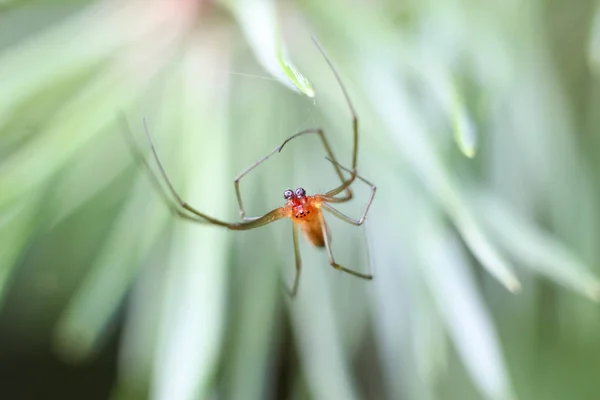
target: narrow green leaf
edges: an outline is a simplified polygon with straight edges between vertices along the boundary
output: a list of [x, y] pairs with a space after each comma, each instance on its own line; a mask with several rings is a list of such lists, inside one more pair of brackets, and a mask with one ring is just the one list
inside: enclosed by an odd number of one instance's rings
[[[63, 108], [46, 127], [17, 152], [12, 154], [0, 164], [0, 185], [5, 193], [0, 200], [0, 206], [10, 201], [23, 196], [49, 177], [73, 155], [104, 129], [109, 128], [113, 131], [116, 113], [120, 110], [127, 109], [129, 104], [136, 100], [169, 58], [165, 54], [173, 49], [152, 46], [137, 53], [128, 55], [99, 77], [95, 79], [68, 103]], [[107, 91], [105, 87], [113, 87], [112, 91]]]
[[475, 156], [477, 148], [477, 133], [476, 128], [470, 116], [457, 87], [453, 85], [451, 114], [453, 123], [454, 139], [462, 153], [467, 157], [472, 158]]
[[422, 266], [425, 279], [440, 312], [444, 319], [449, 333], [469, 373], [481, 392], [487, 399], [506, 400], [515, 398], [509, 381], [509, 377], [498, 338], [481, 296], [477, 292], [475, 280], [467, 264], [467, 260], [461, 250], [460, 245], [449, 229], [443, 227], [442, 223], [429, 216], [420, 222], [418, 232], [420, 250], [423, 260]]
[[[43, 33], [0, 53], [0, 80], [3, 84], [0, 99], [0, 122], [10, 119], [13, 108], [45, 88], [49, 82], [56, 82], [62, 79], [67, 79], [110, 57], [114, 57], [118, 50], [160, 28], [161, 21], [169, 15], [165, 13], [158, 15], [151, 8], [137, 2], [102, 2], [96, 3], [62, 23], [54, 26]], [[138, 68], [136, 72], [141, 73], [148, 68], [152, 70], [152, 66], [161, 57], [155, 57], [152, 63], [145, 63], [143, 68]], [[107, 96], [106, 87], [115, 88], [119, 86], [106, 82], [107, 86], [102, 87]]]
[[[154, 193], [147, 180], [143, 179], [139, 181], [134, 190], [134, 195], [122, 210], [99, 255], [90, 270], [89, 274], [75, 295], [59, 320], [55, 334], [55, 342], [60, 352], [67, 358], [73, 360], [83, 360], [95, 351], [108, 323], [121, 303], [137, 274], [141, 261], [155, 243], [167, 220], [171, 215], [166, 206], [159, 201], [148, 202], [148, 193]], [[156, 216], [150, 222], [145, 218], [146, 214]]]
[[589, 36], [588, 47], [588, 62], [591, 68], [596, 74], [600, 73], [600, 5], [597, 5], [592, 20], [591, 28]]
[[312, 98], [315, 94], [312, 85], [288, 59], [286, 50], [277, 18], [276, 3], [272, 0], [257, 0], [251, 1], [229, 0], [222, 0], [223, 4], [228, 7], [235, 17], [260, 64], [280, 82], [285, 86]]
[[572, 289], [596, 301], [600, 301], [600, 281], [580, 259], [580, 258], [556, 238], [522, 217], [518, 216], [499, 200], [489, 195], [479, 194], [476, 205], [478, 213], [487, 224], [488, 229], [499, 241], [511, 255], [526, 265], [556, 282]]
[[[303, 271], [301, 289], [295, 299], [288, 303], [291, 308], [293, 329], [298, 346], [303, 373], [314, 397], [322, 399], [354, 399], [358, 398], [355, 385], [343, 349], [340, 338], [341, 333], [337, 329], [331, 295], [325, 278], [327, 274], [335, 274], [335, 279], [352, 279], [352, 277], [340, 276], [340, 273], [329, 268], [307, 268]], [[310, 266], [322, 264], [325, 260], [322, 253], [314, 251], [303, 252], [303, 263]]]
[[507, 287], [507, 289], [514, 293], [521, 291], [521, 285], [516, 277], [508, 260], [501, 254], [482, 228], [477, 220], [462, 202], [456, 204], [450, 209], [450, 214], [454, 222], [462, 237], [475, 256], [489, 272]]
[[28, 200], [24, 201], [17, 205], [6, 210], [0, 218], [0, 304], [4, 298], [5, 291], [16, 262], [27, 244], [29, 238], [35, 227], [35, 211], [38, 207], [37, 196], [31, 196]]
[[[165, 282], [166, 291], [160, 313], [161, 322], [159, 340], [156, 349], [151, 397], [157, 399], [189, 399], [210, 397], [214, 390], [213, 381], [220, 358], [227, 313], [226, 303], [227, 283], [229, 276], [227, 265], [230, 232], [220, 227], [179, 221], [176, 225], [167, 278]], [[178, 185], [180, 192], [185, 200], [216, 217], [228, 215], [230, 203], [222, 201], [224, 193], [231, 193], [229, 166], [229, 137], [227, 129], [227, 75], [221, 68], [227, 61], [228, 53], [223, 53], [218, 35], [210, 31], [197, 33], [195, 45], [189, 49], [182, 60], [182, 106], [180, 112], [182, 123], [181, 136], [178, 141], [177, 156], [185, 173], [188, 185]]]
[[[244, 245], [237, 257], [236, 280], [239, 284], [236, 289], [237, 304], [232, 304], [230, 308], [234, 307], [233, 320], [229, 326], [230, 338], [226, 349], [229, 356], [225, 359], [223, 393], [225, 398], [262, 399], [268, 397], [263, 377], [270, 369], [270, 364], [274, 343], [278, 341], [278, 336], [281, 332], [281, 322], [276, 311], [280, 310], [283, 289], [280, 275], [275, 267], [281, 265], [273, 253], [255, 250], [259, 248], [263, 249], [276, 240], [269, 229], [263, 229], [262, 234], [256, 231], [244, 241]], [[291, 257], [286, 257], [283, 261], [291, 261]]]
[[[518, 292], [521, 286], [509, 263], [497, 250], [483, 231], [464, 200], [452, 176], [447, 172], [436, 147], [429, 138], [424, 122], [414, 117], [419, 114], [407, 97], [407, 93], [401, 89], [401, 83], [395, 80], [396, 73], [383, 63], [369, 64], [370, 77], [365, 76], [364, 81], [370, 83], [368, 90], [373, 102], [379, 104], [377, 111], [398, 150], [425, 181], [428, 188], [444, 210], [453, 221], [468, 246], [484, 267], [512, 292]], [[385, 97], [385, 102], [376, 101]]]
[[157, 345], [160, 320], [157, 317], [157, 311], [161, 307], [164, 296], [164, 282], [169, 270], [165, 268], [160, 259], [150, 265], [146, 265], [135, 285], [127, 311], [128, 316], [125, 321], [125, 326], [121, 341], [118, 370], [118, 381], [110, 398], [116, 400], [147, 399], [153, 375], [153, 367], [156, 355], [154, 351]]
[[[372, 282], [373, 310], [378, 310], [372, 313], [373, 327], [377, 340], [379, 357], [381, 361], [384, 389], [390, 398], [401, 398], [430, 400], [436, 398], [433, 383], [436, 379], [436, 372], [442, 371], [445, 353], [439, 340], [444, 340], [446, 332], [439, 315], [427, 293], [419, 262], [419, 241], [415, 234], [414, 227], [418, 226], [420, 216], [428, 195], [403, 174], [395, 174], [380, 167], [377, 174], [379, 180], [398, 183], [394, 196], [378, 196], [376, 205], [370, 214], [369, 222], [378, 229], [369, 229], [375, 276]], [[383, 228], [390, 221], [404, 221], [395, 227], [393, 234]], [[432, 332], [428, 329], [442, 324], [438, 332]]]

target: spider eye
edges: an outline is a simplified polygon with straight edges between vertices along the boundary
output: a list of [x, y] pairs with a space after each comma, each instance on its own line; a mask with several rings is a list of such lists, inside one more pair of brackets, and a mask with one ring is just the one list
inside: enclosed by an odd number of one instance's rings
[[284, 191], [284, 198], [288, 200], [292, 197], [293, 197], [294, 193], [292, 190], [289, 189]]
[[297, 188], [295, 192], [296, 196], [300, 197], [304, 197], [306, 194], [305, 190], [302, 188]]

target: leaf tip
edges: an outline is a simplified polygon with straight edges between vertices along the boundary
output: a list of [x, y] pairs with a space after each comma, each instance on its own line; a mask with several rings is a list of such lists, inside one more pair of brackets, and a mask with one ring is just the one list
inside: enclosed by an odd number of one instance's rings
[[475, 157], [476, 152], [475, 148], [463, 148], [462, 151], [465, 156], [471, 159]]
[[520, 293], [522, 290], [522, 285], [517, 279], [513, 278], [506, 283], [506, 286], [511, 293], [516, 294]]
[[592, 300], [596, 302], [600, 302], [600, 283], [595, 283], [588, 291], [588, 295]]

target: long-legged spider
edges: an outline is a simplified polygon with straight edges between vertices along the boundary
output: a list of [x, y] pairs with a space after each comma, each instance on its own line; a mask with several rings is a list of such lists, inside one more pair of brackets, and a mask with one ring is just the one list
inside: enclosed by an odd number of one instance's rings
[[[173, 186], [159, 158], [145, 120], [144, 128], [155, 161], [172, 197], [169, 201], [175, 200], [176, 204], [171, 204], [178, 216], [195, 222], [212, 224], [236, 231], [254, 229], [286, 217], [291, 219], [296, 272], [291, 293], [292, 297], [297, 293], [301, 268], [301, 260], [298, 239], [298, 228], [302, 231], [308, 241], [316, 247], [322, 247], [326, 249], [330, 264], [334, 268], [360, 278], [370, 280], [374, 277], [370, 274], [364, 274], [344, 267], [336, 263], [330, 245], [330, 231], [321, 210], [326, 210], [336, 217], [348, 223], [358, 226], [363, 224], [375, 194], [376, 187], [368, 181], [357, 174], [356, 168], [358, 149], [358, 118], [346, 89], [334, 66], [317, 40], [312, 39], [332, 71], [342, 91], [352, 116], [353, 144], [352, 169], [345, 168], [337, 162], [322, 129], [316, 128], [303, 130], [294, 134], [264, 157], [256, 162], [235, 178], [234, 185], [242, 222], [232, 223], [217, 219], [199, 211], [182, 199]], [[288, 202], [260, 217], [247, 217], [243, 204], [238, 182], [247, 174], [274, 154], [280, 152], [288, 142], [300, 136], [311, 133], [319, 135], [328, 159], [332, 163], [341, 182], [339, 186], [323, 194], [307, 195], [303, 188], [284, 190], [284, 197]], [[371, 187], [370, 197], [359, 220], [349, 217], [333, 207], [329, 203], [346, 203], [354, 197], [349, 185], [357, 178]], [[144, 164], [155, 180], [157, 180], [143, 154], [136, 150], [136, 154]], [[350, 177], [345, 180], [341, 170], [350, 173]], [[132, 148], [137, 149], [133, 141]], [[344, 196], [337, 196], [344, 191]]]

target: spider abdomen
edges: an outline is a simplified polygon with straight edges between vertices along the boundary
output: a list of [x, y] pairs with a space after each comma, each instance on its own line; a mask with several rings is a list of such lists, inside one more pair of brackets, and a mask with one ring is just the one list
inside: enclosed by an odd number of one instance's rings
[[295, 208], [292, 218], [293, 222], [299, 225], [300, 228], [308, 242], [317, 247], [325, 247], [325, 241], [323, 236], [322, 221], [320, 216], [321, 212], [318, 208], [312, 207]]

